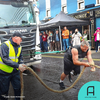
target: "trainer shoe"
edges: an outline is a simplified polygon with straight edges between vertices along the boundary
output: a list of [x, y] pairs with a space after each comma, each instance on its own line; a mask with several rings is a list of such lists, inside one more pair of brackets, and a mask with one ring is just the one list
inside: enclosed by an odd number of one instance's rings
[[68, 77], [70, 82], [72, 83], [73, 81], [71, 77], [71, 73], [69, 73]]
[[64, 83], [62, 82], [60, 82], [59, 85], [60, 85], [60, 89], [65, 89]]
[[73, 81], [70, 77], [69, 79], [70, 83], [73, 83]]
[[69, 73], [74, 76], [74, 72], [72, 71]]

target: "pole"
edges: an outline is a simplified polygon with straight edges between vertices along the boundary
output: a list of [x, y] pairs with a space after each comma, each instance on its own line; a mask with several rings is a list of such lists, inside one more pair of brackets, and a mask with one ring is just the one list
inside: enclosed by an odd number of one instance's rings
[[62, 43], [61, 32], [61, 27], [59, 25], [59, 31], [60, 39], [61, 49], [62, 51]]
[[37, 25], [36, 34], [36, 50], [40, 50], [40, 49], [37, 45], [41, 44], [40, 43], [39, 34], [39, 25], [38, 27], [39, 23], [39, 9], [37, 7], [37, 3], [36, 5], [37, 1], [35, 0], [34, 1], [35, 4], [34, 9], [36, 17], [36, 27]]

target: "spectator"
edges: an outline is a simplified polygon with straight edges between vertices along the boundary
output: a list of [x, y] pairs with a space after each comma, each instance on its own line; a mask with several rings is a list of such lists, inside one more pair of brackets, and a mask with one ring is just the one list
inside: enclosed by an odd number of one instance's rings
[[79, 33], [78, 29], [75, 29], [75, 34], [74, 32], [72, 36], [73, 40], [73, 46], [78, 45], [80, 45], [81, 41], [80, 39], [82, 36], [80, 32]]
[[48, 36], [44, 30], [42, 38], [43, 40], [43, 42], [44, 49], [47, 53], [48, 49], [47, 38]]
[[66, 45], [68, 50], [69, 46], [69, 31], [66, 26], [65, 26], [63, 30], [62, 29], [62, 34], [63, 42], [64, 50], [66, 50]]
[[51, 30], [50, 29], [48, 36], [48, 40], [49, 48], [50, 52], [52, 48], [52, 36], [53, 34]]
[[97, 29], [95, 33], [94, 32], [95, 40], [96, 52], [98, 51], [98, 44], [100, 41], [100, 27], [97, 27]]
[[52, 43], [51, 47], [51, 51], [55, 51], [55, 37], [53, 31], [52, 34], [52, 41], [51, 45]]
[[40, 35], [40, 47], [42, 53], [43, 51], [43, 43], [42, 34], [43, 36], [42, 32], [38, 35]]
[[84, 31], [82, 39], [83, 37], [83, 41], [87, 41], [87, 34], [85, 29]]
[[60, 49], [60, 39], [58, 30], [57, 29], [54, 35], [55, 39], [55, 50], [59, 51]]
[[49, 31], [47, 29], [46, 33], [48, 37], [47, 36], [47, 40], [48, 50], [50, 49], [49, 44], [50, 44], [49, 39]]
[[70, 45], [72, 48], [72, 29], [69, 33], [69, 39]]

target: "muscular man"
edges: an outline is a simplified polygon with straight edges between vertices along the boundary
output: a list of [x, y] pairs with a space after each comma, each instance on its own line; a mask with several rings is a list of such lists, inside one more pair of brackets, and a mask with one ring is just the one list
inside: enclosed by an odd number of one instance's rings
[[[64, 71], [61, 75], [60, 82], [59, 84], [61, 89], [65, 89], [65, 87], [63, 81], [68, 74], [69, 74], [73, 69], [75, 74], [79, 74], [80, 72], [80, 66], [82, 65], [86, 67], [90, 67], [90, 65], [88, 63], [84, 62], [82, 62], [82, 59], [86, 56], [87, 56], [88, 62], [92, 64], [94, 64], [94, 62], [91, 56], [91, 51], [89, 49], [89, 43], [86, 41], [84, 41], [80, 44], [82, 45], [77, 45], [67, 51], [64, 56]], [[91, 71], [95, 71], [95, 67], [93, 67], [92, 66]]]

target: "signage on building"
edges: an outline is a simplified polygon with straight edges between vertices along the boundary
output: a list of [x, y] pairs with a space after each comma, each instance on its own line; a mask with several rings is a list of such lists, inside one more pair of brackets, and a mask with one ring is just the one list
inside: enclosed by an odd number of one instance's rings
[[77, 19], [83, 19], [91, 17], [90, 16], [90, 14], [88, 13], [84, 13], [82, 14], [75, 15], [73, 16]]
[[76, 15], [73, 16], [77, 19], [88, 19], [94, 17], [94, 11], [92, 10], [90, 11], [88, 11], [81, 14], [80, 13]]
[[95, 6], [95, 4], [89, 4], [91, 5], [86, 5], [85, 8], [90, 8]]

